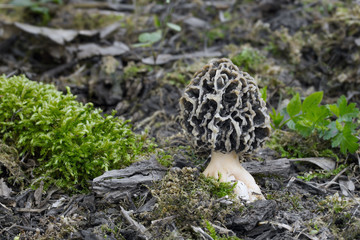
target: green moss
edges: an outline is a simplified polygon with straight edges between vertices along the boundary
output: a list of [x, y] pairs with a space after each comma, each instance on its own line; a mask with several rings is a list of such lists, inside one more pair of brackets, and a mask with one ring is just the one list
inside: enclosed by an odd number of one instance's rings
[[[176, 226], [183, 235], [192, 232], [191, 225], [202, 225], [206, 219], [211, 222], [217, 221], [224, 222], [225, 214], [235, 211], [242, 211], [242, 206], [234, 200], [232, 205], [222, 205], [218, 200], [219, 196], [218, 194], [232, 191], [233, 187], [231, 183], [224, 185], [215, 180], [207, 178], [203, 175], [195, 168], [183, 168], [174, 170], [168, 173], [163, 180], [152, 187], [152, 193], [158, 200], [156, 207], [149, 218], [150, 221], [163, 218], [176, 216], [175, 220]], [[163, 227], [163, 232], [159, 232], [160, 229], [151, 229], [158, 239], [163, 239], [167, 234]], [[188, 236], [182, 235], [186, 238], [192, 238], [195, 236]]]
[[89, 30], [102, 28], [106, 26], [114, 23], [123, 19], [123, 15], [111, 14], [107, 15], [96, 13], [90, 13], [83, 12], [76, 14], [74, 17], [74, 25], [76, 29], [85, 29]]
[[202, 180], [205, 186], [207, 186], [208, 190], [212, 195], [217, 197], [219, 198], [227, 196], [234, 196], [234, 188], [236, 187], [236, 183], [226, 182], [222, 182], [220, 181], [221, 177], [221, 174], [219, 179], [211, 178], [213, 177], [207, 178], [202, 178]]
[[127, 80], [127, 79], [136, 77], [137, 75], [141, 73], [145, 73], [149, 71], [151, 71], [152, 68], [150, 66], [139, 64], [141, 65], [136, 65], [132, 62], [130, 62], [124, 69], [124, 79]]
[[41, 25], [45, 25], [50, 21], [52, 16], [51, 15], [49, 7], [49, 4], [56, 4], [61, 5], [63, 4], [62, 0], [40, 0], [42, 1], [36, 0], [32, 1], [26, 0], [12, 0], [9, 4], [14, 6], [20, 9], [21, 10], [17, 13], [20, 15], [21, 20], [30, 23], [36, 23]]
[[243, 47], [242, 51], [238, 54], [236, 55], [231, 58], [232, 62], [236, 65], [242, 70], [246, 72], [252, 72], [256, 71], [261, 63], [264, 62], [265, 58], [259, 51], [250, 47]]
[[317, 134], [313, 134], [305, 138], [299, 134], [295, 132], [287, 131], [277, 129], [273, 131], [269, 141], [266, 143], [268, 147], [280, 153], [282, 157], [291, 158], [317, 157], [331, 157], [340, 160], [335, 149], [331, 149], [331, 142], [324, 140], [320, 140]]
[[208, 37], [209, 45], [211, 45], [217, 40], [219, 40], [224, 39], [225, 35], [224, 26], [216, 28], [209, 30], [206, 34], [207, 39]]
[[340, 197], [338, 193], [331, 196], [327, 196], [326, 199], [319, 202], [317, 211], [324, 214], [321, 220], [323, 225], [329, 227], [332, 232], [336, 237], [338, 239], [358, 239], [358, 236], [360, 236], [360, 222], [358, 217], [354, 213], [358, 207], [358, 202], [348, 198]]
[[36, 178], [34, 182], [42, 180], [48, 185], [54, 183], [58, 186], [73, 191], [85, 190], [88, 185], [88, 181], [108, 170], [127, 166], [135, 160], [135, 156], [143, 153], [146, 141], [132, 132], [129, 124], [118, 119], [112, 115], [103, 117], [100, 109], [95, 109], [91, 103], [84, 105], [76, 101], [69, 89], [66, 95], [56, 90], [54, 86], [33, 82], [22, 76], [7, 78], [1, 75], [0, 80], [0, 134], [4, 141], [14, 143], [22, 156], [36, 157], [38, 164], [34, 171]]
[[208, 231], [210, 236], [215, 240], [240, 240], [239, 238], [235, 236], [227, 237], [222, 237], [218, 235], [215, 229], [211, 224], [209, 221], [205, 221], [205, 226], [207, 230]]
[[172, 165], [173, 161], [173, 156], [170, 154], [164, 151], [162, 151], [157, 153], [157, 161], [162, 165], [166, 167], [170, 167]]
[[270, 39], [266, 48], [269, 52], [271, 52], [274, 56], [287, 58], [293, 64], [299, 64], [301, 57], [301, 49], [305, 44], [305, 40], [303, 37], [301, 32], [298, 32], [292, 35], [288, 33], [288, 29], [283, 27], [277, 30], [271, 34]]
[[331, 177], [331, 176], [335, 176], [340, 172], [347, 167], [345, 164], [342, 164], [337, 167], [337, 168], [332, 171], [319, 170], [315, 170], [314, 172], [305, 173], [304, 176], [297, 176], [297, 177], [306, 181], [310, 181], [315, 178], [320, 179], [327, 179]]
[[167, 73], [165, 77], [165, 82], [167, 82], [171, 84], [176, 86], [183, 87], [187, 85], [190, 81], [190, 79], [185, 75], [181, 73], [173, 72], [171, 73]]

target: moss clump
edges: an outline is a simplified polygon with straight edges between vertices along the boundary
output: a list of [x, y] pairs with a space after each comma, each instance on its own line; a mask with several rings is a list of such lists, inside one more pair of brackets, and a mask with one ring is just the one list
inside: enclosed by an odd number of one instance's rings
[[[152, 221], [160, 219], [169, 218], [174, 219], [174, 222], [181, 235], [186, 238], [193, 238], [195, 237], [188, 233], [192, 233], [191, 226], [202, 226], [206, 229], [205, 220], [212, 222], [219, 222], [224, 223], [226, 215], [241, 209], [242, 205], [233, 200], [234, 203], [230, 205], [221, 204], [218, 197], [227, 192], [232, 192], [233, 187], [232, 183], [225, 183], [220, 185], [218, 181], [204, 176], [195, 168], [184, 168], [182, 169], [174, 169], [165, 176], [162, 181], [153, 187], [152, 194], [157, 198], [158, 202], [153, 212], [148, 218]], [[167, 236], [168, 232], [166, 232], [167, 226], [155, 226], [149, 227], [157, 239], [163, 239]], [[170, 221], [166, 224], [172, 224]]]
[[335, 151], [331, 149], [331, 141], [320, 140], [317, 134], [313, 134], [306, 138], [302, 137], [301, 135], [296, 132], [291, 132], [277, 129], [273, 131], [269, 141], [267, 142], [267, 146], [272, 149], [280, 153], [281, 157], [292, 158], [317, 157], [332, 157], [339, 160], [339, 158]]
[[103, 14], [87, 12], [80, 12], [74, 15], [74, 24], [76, 29], [85, 29], [90, 30], [102, 28], [106, 26], [122, 20], [123, 16], [122, 15], [112, 14]]
[[130, 62], [124, 69], [124, 73], [123, 78], [126, 80], [130, 78], [134, 78], [138, 76], [138, 74], [144, 74], [150, 71], [151, 71], [151, 67], [145, 65], [139, 64], [137, 65], [132, 62]]
[[236, 55], [231, 58], [232, 62], [236, 65], [242, 70], [246, 72], [251, 72], [251, 73], [256, 71], [260, 65], [260, 64], [264, 62], [265, 58], [259, 51], [253, 48], [245, 46], [241, 51], [240, 53]]
[[23, 156], [35, 157], [38, 161], [38, 165], [34, 170], [36, 178], [34, 182], [42, 179], [48, 185], [54, 183], [58, 186], [73, 191], [85, 190], [88, 185], [87, 181], [110, 169], [120, 168], [128, 165], [134, 161], [135, 155], [140, 154], [144, 151], [145, 140], [131, 131], [129, 124], [118, 119], [112, 115], [103, 117], [100, 109], [95, 109], [91, 103], [85, 105], [76, 101], [69, 89], [66, 95], [56, 90], [54, 86], [33, 82], [22, 76], [7, 78], [1, 75], [0, 80], [0, 134], [4, 141], [13, 143]]
[[319, 202], [317, 211], [323, 213], [323, 215], [319, 222], [323, 225], [328, 227], [335, 236], [336, 239], [359, 239], [360, 233], [360, 221], [358, 216], [356, 213], [358, 210], [358, 203], [352, 199], [341, 197], [336, 193], [331, 196], [327, 196], [326, 199]]
[[24, 173], [21, 168], [20, 166], [20, 162], [19, 157], [17, 150], [13, 147], [3, 143], [4, 142], [0, 140], [0, 174], [2, 174], [2, 170], [1, 166], [4, 166], [10, 174], [10, 178], [7, 180], [13, 180], [14, 183], [20, 183], [23, 187], [23, 181], [25, 177]]

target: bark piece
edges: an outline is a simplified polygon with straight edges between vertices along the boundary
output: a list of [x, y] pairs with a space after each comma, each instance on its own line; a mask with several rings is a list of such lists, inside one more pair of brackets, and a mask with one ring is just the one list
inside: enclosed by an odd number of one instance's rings
[[235, 216], [226, 224], [226, 228], [227, 227], [232, 230], [242, 232], [248, 232], [254, 229], [258, 224], [258, 223], [266, 220], [269, 219], [275, 215], [276, 210], [277, 206], [275, 201], [271, 200], [261, 200], [255, 202], [251, 204], [252, 207], [250, 211], [248, 211], [245, 215]]
[[142, 185], [150, 186], [155, 181], [161, 180], [166, 173], [167, 169], [158, 163], [156, 159], [155, 154], [149, 158], [151, 159], [145, 161], [137, 162], [128, 167], [124, 169], [117, 170], [113, 170], [106, 172], [102, 175], [94, 179], [93, 178], [92, 187], [95, 193], [99, 195], [103, 195], [110, 200], [113, 199], [126, 198], [130, 193], [130, 196], [139, 191], [143, 191], [141, 187]]
[[278, 175], [283, 176], [287, 176], [289, 175], [291, 166], [290, 159], [282, 158], [281, 159], [273, 160], [268, 160], [261, 162], [255, 161], [247, 162], [243, 162], [242, 165], [249, 173], [254, 174]]

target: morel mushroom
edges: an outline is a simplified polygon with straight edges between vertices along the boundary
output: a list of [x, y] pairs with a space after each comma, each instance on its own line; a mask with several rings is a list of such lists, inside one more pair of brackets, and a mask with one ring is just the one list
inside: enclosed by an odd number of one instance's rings
[[248, 73], [240, 71], [229, 59], [212, 59], [201, 71], [197, 72], [192, 80], [185, 90], [180, 102], [182, 124], [186, 131], [189, 138], [195, 147], [205, 150], [212, 150], [211, 157], [211, 161], [203, 173], [207, 176], [211, 176], [217, 178], [221, 177], [220, 181], [237, 181], [237, 186], [234, 192], [241, 198], [250, 201], [264, 198], [259, 187], [250, 173], [245, 170], [241, 165], [239, 161], [239, 154], [250, 153], [262, 146], [265, 141], [270, 134], [270, 122], [265, 102], [261, 98], [259, 90], [254, 80]]

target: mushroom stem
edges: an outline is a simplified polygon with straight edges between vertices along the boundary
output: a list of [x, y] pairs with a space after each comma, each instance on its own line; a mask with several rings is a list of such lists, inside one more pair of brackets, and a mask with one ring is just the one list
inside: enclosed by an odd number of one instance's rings
[[224, 153], [213, 151], [211, 155], [211, 160], [209, 164], [203, 173], [208, 177], [213, 177], [217, 179], [221, 177], [220, 181], [225, 182], [237, 181], [237, 185], [234, 191], [238, 197], [249, 201], [253, 201], [259, 199], [265, 199], [261, 192], [260, 187], [256, 184], [255, 180], [251, 174], [243, 168], [243, 167], [240, 163], [239, 158], [235, 151], [228, 153]]

